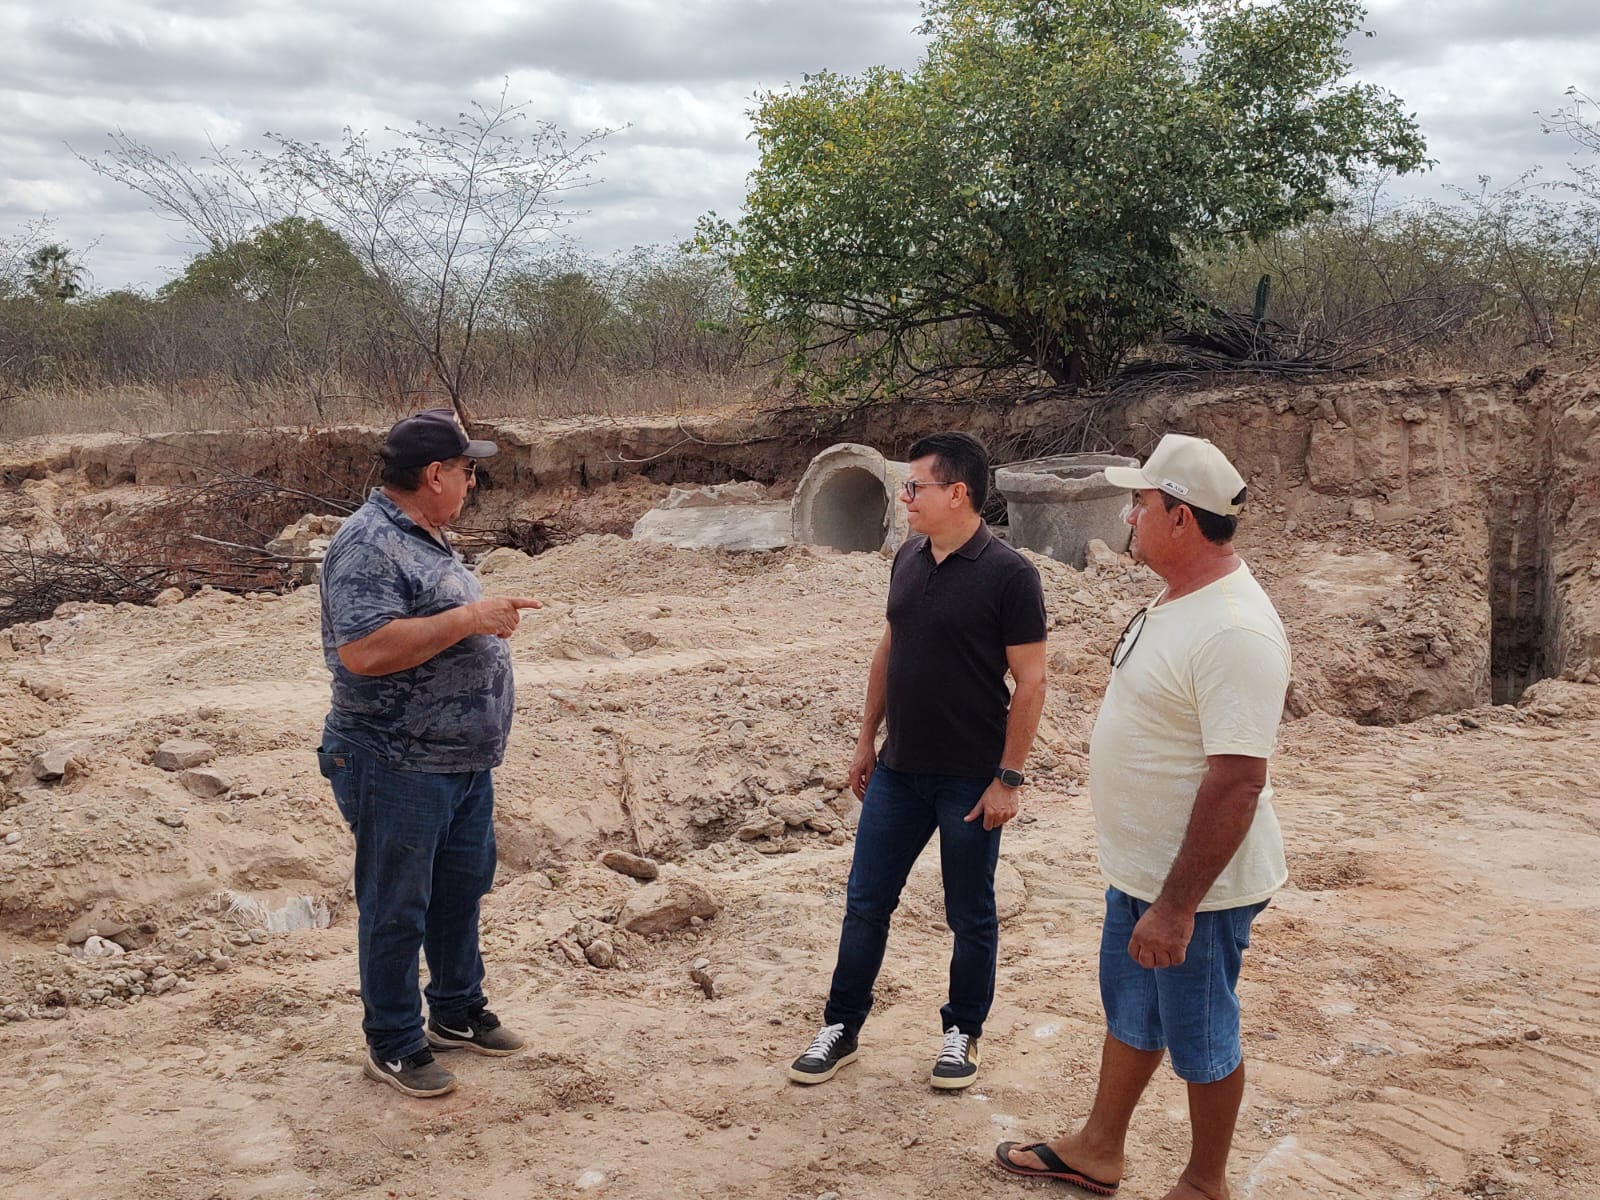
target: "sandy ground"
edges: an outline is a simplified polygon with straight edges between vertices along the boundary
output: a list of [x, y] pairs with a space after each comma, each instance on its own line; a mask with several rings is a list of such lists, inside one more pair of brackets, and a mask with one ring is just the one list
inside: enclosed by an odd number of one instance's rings
[[[746, 1196], [804, 1200], [1025, 1194], [1048, 1189], [998, 1175], [988, 1161], [997, 1140], [1053, 1133], [1087, 1109], [1102, 1035], [1094, 968], [1101, 903], [1082, 756], [1116, 630], [1155, 585], [1147, 573], [1110, 564], [1084, 573], [1042, 562], [1052, 617], [1051, 689], [1022, 820], [1005, 834], [999, 988], [978, 1085], [953, 1095], [928, 1088], [948, 949], [931, 850], [903, 903], [860, 1060], [815, 1090], [789, 1085], [783, 1069], [814, 1033], [832, 960], [851, 848], [842, 781], [888, 574], [883, 558], [797, 550], [733, 557], [588, 536], [532, 560], [502, 550], [483, 568], [489, 589], [547, 599], [514, 638], [519, 712], [500, 786], [501, 877], [485, 905], [484, 941], [493, 1006], [531, 1045], [511, 1060], [451, 1057], [462, 1087], [442, 1100], [412, 1101], [362, 1078], [352, 903], [345, 901], [351, 844], [309, 754], [326, 702], [314, 587], [271, 601], [203, 594], [171, 608], [90, 608], [37, 627], [48, 643], [0, 661], [0, 767], [12, 774], [0, 849], [0, 1030], [0, 1176], [7, 1198]], [[1249, 1084], [1233, 1164], [1236, 1197], [1600, 1196], [1599, 893], [1600, 687], [1548, 682], [1511, 706], [1381, 728], [1315, 710], [1285, 724], [1274, 770], [1293, 879], [1259, 921], [1242, 982]], [[1245, 544], [1289, 622], [1300, 672], [1333, 696], [1359, 631], [1360, 589], [1394, 590], [1403, 554], [1300, 542], [1270, 554]], [[721, 911], [701, 926], [645, 940], [610, 933], [618, 909], [640, 885], [594, 863], [606, 847], [643, 851], [711, 892]], [[1188, 1149], [1182, 1084], [1163, 1069], [1135, 1122], [1123, 1195], [1161, 1197]], [[231, 889], [271, 905], [306, 894], [331, 904], [331, 927], [256, 937], [216, 899]], [[171, 736], [208, 741], [233, 790], [202, 801], [150, 761]], [[123, 960], [77, 960], [57, 949], [73, 926], [113, 920], [144, 928]], [[798, 797], [839, 833], [789, 827], [780, 837], [744, 841], [739, 826]], [[77, 757], [61, 782], [34, 784], [27, 767], [37, 750], [65, 746]], [[608, 939], [620, 961], [601, 970], [562, 949]], [[688, 978], [697, 958], [710, 960], [715, 999]]]

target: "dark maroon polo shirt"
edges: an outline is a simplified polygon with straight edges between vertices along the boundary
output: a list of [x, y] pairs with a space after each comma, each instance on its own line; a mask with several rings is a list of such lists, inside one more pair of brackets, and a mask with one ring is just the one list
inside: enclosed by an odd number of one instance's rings
[[1039, 572], [982, 524], [970, 540], [936, 565], [928, 538], [915, 534], [900, 547], [893, 563], [887, 608], [891, 636], [887, 675], [887, 734], [879, 757], [890, 769], [911, 773], [990, 777], [1001, 762], [1009, 704], [1006, 647], [1045, 641], [1046, 617]]

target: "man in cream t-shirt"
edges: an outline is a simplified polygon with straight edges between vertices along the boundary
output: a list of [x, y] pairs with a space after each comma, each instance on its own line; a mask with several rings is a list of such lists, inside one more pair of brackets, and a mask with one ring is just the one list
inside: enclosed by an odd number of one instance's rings
[[1244, 480], [1217, 447], [1202, 439], [1169, 433], [1142, 468], [1107, 468], [1108, 481], [1132, 489], [1130, 553], [1164, 579], [1163, 593], [1131, 619], [1112, 651], [1112, 673], [1090, 743], [1090, 784], [1107, 905], [1098, 966], [1107, 1026], [1097, 1095], [1084, 1128], [1046, 1143], [1003, 1143], [997, 1150], [998, 1165], [1014, 1174], [1063, 1180], [1103, 1195], [1114, 1193], [1122, 1176], [1127, 1129], [1137, 1101], [1166, 1053], [1187, 1085], [1193, 1139], [1190, 1159], [1165, 1200], [1226, 1197], [1226, 1165], [1244, 1084], [1236, 984], [1252, 921], [1288, 876], [1267, 772], [1290, 675], [1290, 647], [1274, 607], [1231, 544], [1245, 493]]

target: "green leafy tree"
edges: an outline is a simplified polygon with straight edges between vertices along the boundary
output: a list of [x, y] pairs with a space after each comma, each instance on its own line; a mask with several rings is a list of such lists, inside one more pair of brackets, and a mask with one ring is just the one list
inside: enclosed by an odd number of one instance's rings
[[1332, 208], [1332, 187], [1372, 165], [1403, 173], [1423, 165], [1425, 148], [1414, 121], [1388, 92], [1349, 81], [1346, 42], [1364, 15], [1356, 0], [1285, 0], [1269, 7], [1240, 0], [926, 0], [927, 56], [913, 73], [874, 68], [855, 78], [822, 72], [792, 90], [763, 94], [753, 115], [761, 152], [740, 222], [701, 221], [699, 244], [727, 256], [756, 321], [777, 327], [794, 349], [791, 365], [827, 390], [869, 392], [950, 368], [1028, 369], [1070, 386], [1113, 372], [1128, 350], [1183, 312], [1189, 298], [1187, 263], [1197, 249], [1262, 237]]
[[38, 247], [27, 258], [25, 272], [27, 288], [38, 299], [54, 302], [64, 302], [77, 298], [82, 292], [83, 268], [67, 247], [57, 243], [50, 243]]
[[360, 288], [368, 283], [364, 270], [347, 244], [321, 221], [291, 215], [274, 221], [244, 238], [213, 247], [191, 259], [180, 277], [160, 289], [163, 296], [171, 298], [199, 297], [245, 299], [291, 308], [323, 296]]
[[337, 384], [344, 358], [374, 327], [383, 324], [386, 301], [381, 289], [338, 233], [316, 219], [296, 215], [279, 218], [243, 237], [216, 244], [191, 260], [180, 276], [160, 290], [161, 299], [195, 314], [197, 319], [224, 315], [233, 376], [242, 382], [280, 377], [292, 379], [308, 393], [320, 416], [325, 414], [325, 402]]

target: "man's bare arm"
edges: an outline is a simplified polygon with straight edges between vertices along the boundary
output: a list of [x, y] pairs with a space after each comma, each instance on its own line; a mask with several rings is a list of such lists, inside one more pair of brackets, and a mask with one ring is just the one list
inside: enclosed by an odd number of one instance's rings
[[1046, 642], [1040, 642], [1006, 647], [1008, 666], [1015, 684], [1008, 713], [1005, 744], [1000, 763], [1001, 767], [1022, 770], [1036, 735], [1045, 699], [1047, 674]]
[[[1021, 770], [1034, 739], [1042, 711], [1046, 687], [1046, 641], [1006, 647], [1008, 666], [1015, 684], [1008, 712], [1006, 735], [1000, 766]], [[978, 803], [963, 819], [970, 821], [982, 816], [985, 829], [993, 829], [1011, 820], [1020, 809], [1019, 789], [1007, 787], [997, 778], [989, 784]]]
[[339, 658], [346, 668], [357, 675], [380, 676], [411, 669], [475, 633], [508, 638], [517, 627], [521, 610], [542, 607], [542, 602], [528, 598], [497, 597], [459, 606], [428, 617], [400, 618], [390, 621], [372, 633], [338, 648]]
[[886, 715], [887, 671], [891, 634], [887, 625], [870, 663], [867, 691], [863, 709], [861, 730], [849, 770], [848, 783], [859, 800], [864, 796], [869, 779], [876, 765], [876, 735]]
[[1238, 755], [1208, 756], [1208, 770], [1200, 785], [1182, 845], [1158, 897], [1136, 925], [1129, 944], [1129, 954], [1146, 967], [1164, 967], [1183, 963], [1197, 907], [1248, 835], [1267, 776], [1267, 759]]

